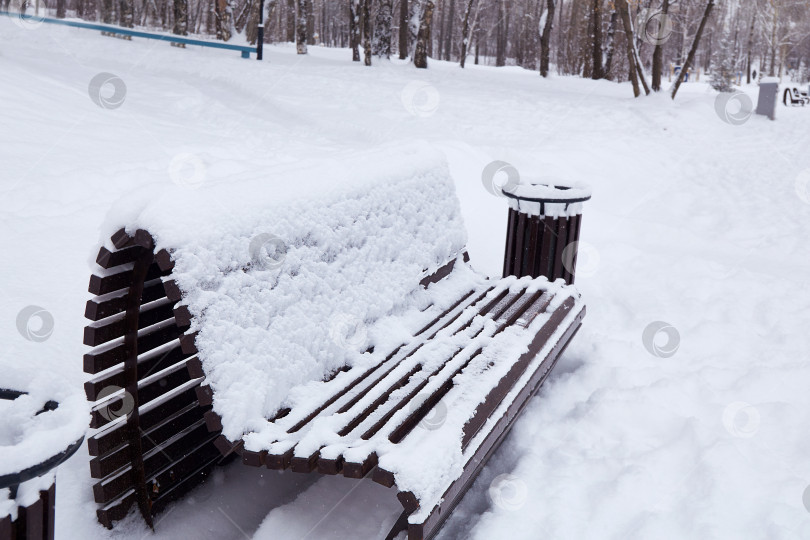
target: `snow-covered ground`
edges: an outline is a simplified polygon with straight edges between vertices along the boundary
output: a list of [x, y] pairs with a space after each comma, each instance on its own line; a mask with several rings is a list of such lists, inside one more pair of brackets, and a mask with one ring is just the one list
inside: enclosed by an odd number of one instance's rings
[[[88, 31], [47, 26], [26, 29], [0, 17], [0, 277], [0, 387], [8, 371], [50, 371], [81, 390], [82, 327], [88, 275], [108, 212], [123, 197], [141, 199], [162, 189], [266, 177], [267, 187], [295, 181], [296, 171], [363, 158], [360, 149], [421, 139], [445, 154], [461, 200], [474, 266], [495, 276], [500, 271], [507, 204], [483, 188], [480, 173], [493, 160], [509, 161], [526, 177], [555, 177], [592, 184], [595, 196], [585, 207], [578, 284], [589, 306], [585, 324], [558, 367], [442, 531], [441, 538], [789, 539], [810, 537], [810, 463], [810, 365], [808, 355], [810, 249], [810, 110], [778, 108], [776, 122], [755, 116], [738, 125], [723, 121], [715, 108], [715, 93], [702, 83], [686, 84], [674, 103], [663, 95], [634, 100], [628, 86], [558, 77], [545, 80], [531, 72], [433, 62], [426, 72], [392, 60], [368, 68], [349, 62], [346, 51], [312, 48], [305, 58], [286, 47], [269, 47], [263, 65], [223, 51], [171, 48], [166, 43], [109, 39]], [[110, 532], [96, 524], [85, 447], [58, 474], [57, 538], [379, 539], [401, 509], [392, 493], [374, 483], [275, 472], [232, 465], [159, 517], [154, 535], [134, 513]], [[54, 318], [53, 333], [45, 340], [24, 340], [16, 325], [17, 314], [29, 305], [43, 306]], [[125, 94], [91, 99], [87, 86], [98, 73], [112, 73], [125, 83]], [[662, 326], [654, 345], [642, 337]], [[746, 90], [756, 101], [756, 86]]]

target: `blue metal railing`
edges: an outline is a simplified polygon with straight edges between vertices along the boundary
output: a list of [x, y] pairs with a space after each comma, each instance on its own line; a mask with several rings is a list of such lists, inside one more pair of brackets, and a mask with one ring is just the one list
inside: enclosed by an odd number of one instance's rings
[[11, 17], [16, 17], [35, 24], [40, 22], [94, 30], [128, 36], [159, 40], [174, 43], [239, 51], [242, 58], [250, 58], [250, 52], [257, 52], [254, 47], [235, 45], [222, 42], [207, 41], [188, 38], [172, 34], [163, 34], [147, 32], [110, 25], [82, 22], [63, 19], [57, 19], [4, 11], [0, 11], [0, 15], [5, 15]]

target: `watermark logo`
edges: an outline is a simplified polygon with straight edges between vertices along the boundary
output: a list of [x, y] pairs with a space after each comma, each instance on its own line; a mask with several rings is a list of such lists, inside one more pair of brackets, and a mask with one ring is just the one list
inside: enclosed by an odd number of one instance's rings
[[108, 109], [117, 109], [123, 104], [127, 93], [126, 85], [121, 78], [111, 73], [104, 72], [98, 74], [91, 79], [88, 88], [88, 93], [92, 101], [101, 108]]
[[172, 182], [182, 187], [193, 189], [197, 189], [204, 183], [206, 176], [206, 166], [200, 157], [194, 153], [183, 152], [174, 156], [168, 166], [168, 172]]
[[328, 333], [333, 342], [343, 348], [350, 349], [358, 349], [366, 345], [368, 338], [366, 326], [362, 320], [352, 315], [340, 313], [334, 315], [330, 318]]
[[286, 257], [287, 251], [287, 247], [283, 240], [277, 236], [269, 233], [263, 233], [255, 236], [251, 241], [249, 245], [249, 252], [253, 265], [260, 269], [267, 270], [277, 269], [282, 265]]
[[400, 96], [402, 104], [409, 113], [420, 118], [426, 118], [432, 116], [437, 111], [440, 101], [440, 95], [438, 90], [432, 85], [424, 81], [412, 81], [403, 88]]
[[595, 275], [600, 265], [600, 256], [598, 251], [592, 244], [582, 241], [575, 241], [570, 243], [563, 249], [562, 256], [562, 263], [567, 272], [573, 275], [584, 277], [589, 277]]
[[745, 93], [737, 91], [735, 92], [724, 92], [719, 94], [715, 100], [715, 110], [718, 117], [723, 121], [731, 125], [738, 126], [746, 123], [753, 113], [754, 108], [751, 98]]
[[661, 321], [655, 321], [646, 326], [642, 334], [642, 342], [647, 351], [654, 356], [662, 358], [668, 358], [673, 356], [678, 350], [680, 343], [680, 335], [677, 329], [668, 323]]
[[636, 26], [637, 32], [642, 40], [652, 45], [657, 46], [662, 45], [668, 41], [673, 34], [674, 26], [672, 18], [658, 9], [640, 13], [636, 21]]
[[[112, 398], [106, 405], [98, 409], [98, 413], [104, 418], [110, 422], [117, 420], [119, 418], [127, 416], [134, 411], [135, 403], [133, 396], [128, 392], [125, 389], [120, 397], [120, 401], [116, 398]], [[97, 401], [101, 401], [121, 391], [123, 388], [116, 386], [109, 386], [102, 389], [98, 394]]]
[[515, 511], [519, 510], [524, 506], [527, 499], [528, 490], [526, 485], [521, 479], [514, 475], [510, 474], [501, 474], [494, 479], [490, 485], [488, 491], [490, 497], [494, 504], [500, 508], [510, 511]]
[[755, 407], [748, 403], [739, 401], [729, 404], [724, 410], [722, 416], [722, 421], [724, 426], [728, 433], [735, 437], [742, 438], [752, 438], [757, 432], [760, 425], [760, 416], [759, 412]]
[[33, 305], [29, 305], [21, 310], [18, 314], [16, 320], [16, 325], [19, 332], [22, 337], [30, 341], [37, 342], [44, 342], [52, 335], [54, 327], [54, 319], [51, 313], [39, 306]]
[[510, 192], [520, 184], [520, 176], [518, 170], [510, 164], [504, 161], [497, 160], [490, 163], [483, 169], [481, 177], [482, 183], [485, 189], [491, 194], [495, 196], [503, 197], [503, 191]]
[[[447, 407], [443, 400], [432, 407], [428, 413], [418, 424], [420, 428], [432, 431], [440, 428], [445, 423], [447, 416]], [[417, 403], [423, 404], [425, 400], [429, 399], [430, 394], [421, 394], [411, 401], [408, 409], [410, 414], [415, 413], [420, 406]]]
[[805, 489], [803, 493], [802, 500], [804, 506], [807, 511], [810, 512], [810, 485], [808, 485]]
[[[44, 22], [44, 17], [39, 15], [37, 12], [35, 3], [30, 0], [23, 0], [17, 4], [17, 13], [12, 17], [12, 21], [19, 27], [28, 30], [38, 29]], [[32, 14], [26, 13], [29, 9], [33, 10]]]

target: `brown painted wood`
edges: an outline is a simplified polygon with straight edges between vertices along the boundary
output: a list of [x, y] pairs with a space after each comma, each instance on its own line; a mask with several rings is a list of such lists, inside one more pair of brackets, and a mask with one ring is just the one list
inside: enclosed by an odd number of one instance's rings
[[508, 215], [505, 247], [504, 252], [504, 259], [503, 278], [514, 274], [514, 245], [515, 241], [514, 234], [517, 212], [510, 207], [508, 211]]
[[517, 224], [515, 230], [515, 238], [514, 253], [512, 267], [512, 274], [517, 275], [520, 271], [525, 253], [525, 235], [527, 218], [526, 214], [518, 213], [517, 216]]
[[530, 399], [537, 391], [581, 325], [581, 320], [585, 313], [584, 307], [573, 323], [565, 332], [558, 343], [534, 373], [529, 382], [520, 392], [508, 409], [505, 415], [500, 418], [465, 466], [461, 477], [452, 483], [442, 496], [441, 503], [434, 508], [423, 523], [409, 525], [409, 538], [428, 539], [433, 537], [469, 488], [485, 464], [504, 439], [517, 418], [524, 409]]
[[134, 238], [127, 234], [124, 228], [122, 228], [112, 235], [111, 240], [116, 249], [120, 250], [127, 247], [134, 245]]
[[[86, 373], [94, 374], [123, 362], [126, 357], [126, 350], [123, 343], [113, 342], [103, 345], [84, 355], [84, 369]], [[184, 331], [171, 323], [164, 326], [151, 328], [137, 336], [138, 350], [143, 353], [158, 347], [180, 337]]]
[[[140, 380], [189, 358], [189, 355], [183, 353], [180, 347], [179, 340], [174, 347], [161, 354], [156, 354], [151, 357], [139, 360], [137, 368], [138, 372], [138, 380]], [[97, 377], [85, 383], [84, 388], [88, 401], [94, 401], [98, 400], [99, 394], [103, 389], [114, 386], [122, 388], [125, 384], [125, 375], [122, 365], [121, 368]]]
[[[95, 347], [102, 344], [117, 338], [123, 337], [126, 326], [126, 317], [122, 316], [106, 324], [97, 326], [93, 325], [84, 327], [84, 344]], [[174, 316], [174, 311], [171, 303], [154, 303], [157, 305], [148, 305], [143, 306], [138, 319], [138, 328], [139, 330], [169, 319]]]
[[172, 390], [191, 380], [184, 362], [179, 362], [165, 373], [162, 377], [147, 384], [137, 387], [137, 371], [133, 375], [135, 386], [130, 385], [125, 376], [125, 387], [126, 396], [119, 396], [107, 401], [102, 405], [96, 405], [91, 411], [91, 420], [90, 427], [95, 429], [102, 427], [117, 419], [117, 411], [121, 411], [128, 405], [124, 400], [128, 398], [134, 398], [134, 411], [141, 404], [146, 404], [162, 396]]
[[102, 268], [107, 269], [133, 262], [140, 254], [143, 249], [141, 246], [131, 246], [121, 250], [111, 251], [103, 246], [100, 249], [95, 262]]
[[[119, 290], [129, 288], [133, 282], [133, 273], [131, 269], [127, 268], [105, 276], [91, 275], [88, 290], [91, 294], [102, 295], [112, 293]], [[146, 281], [152, 280], [160, 277], [166, 274], [164, 273], [157, 264], [151, 264], [146, 275]], [[142, 254], [145, 250], [141, 249]], [[150, 252], [149, 257], [152, 257]]]
[[155, 261], [163, 272], [167, 273], [171, 272], [174, 268], [175, 264], [170, 253], [165, 249], [161, 249], [156, 253], [155, 257]]
[[557, 226], [556, 247], [555, 247], [553, 268], [551, 276], [549, 276], [549, 281], [553, 281], [564, 276], [564, 267], [562, 262], [564, 249], [566, 245], [567, 239], [568, 219], [564, 217], [561, 217], [556, 220]]
[[[85, 317], [93, 321], [98, 321], [124, 312], [126, 301], [126, 290], [122, 290], [88, 300], [85, 309]], [[145, 283], [141, 303], [144, 304], [157, 300], [166, 296], [163, 283], [159, 278]]]
[[470, 441], [479, 431], [517, 381], [523, 374], [540, 349], [545, 345], [575, 304], [574, 298], [568, 298], [562, 305], [555, 309], [547, 321], [541, 328], [529, 346], [529, 352], [524, 354], [513, 364], [507, 373], [489, 393], [483, 402], [477, 406], [473, 415], [463, 427], [462, 448], [466, 448]]

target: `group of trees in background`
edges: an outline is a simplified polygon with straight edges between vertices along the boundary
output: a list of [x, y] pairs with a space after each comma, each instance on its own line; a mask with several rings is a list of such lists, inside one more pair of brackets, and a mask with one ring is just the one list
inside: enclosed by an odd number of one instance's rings
[[[351, 48], [352, 59], [370, 65], [373, 57], [411, 59], [417, 67], [427, 67], [428, 58], [474, 64], [515, 65], [538, 70], [544, 77], [553, 69], [559, 74], [632, 82], [635, 95], [662, 90], [662, 80], [676, 74], [672, 94], [689, 73], [713, 72], [729, 79], [741, 77], [750, 83], [756, 72], [773, 76], [790, 76], [799, 83], [810, 79], [810, 0], [14, 0], [23, 1], [20, 10], [33, 9], [33, 2], [52, 2], [58, 17], [68, 16], [120, 25], [159, 28], [182, 35], [190, 33], [213, 36], [226, 41], [239, 34], [255, 45], [260, 11], [264, 9], [264, 42], [295, 42], [299, 54], [306, 54], [308, 45]], [[7, 9], [10, 0], [1, 0]]]

